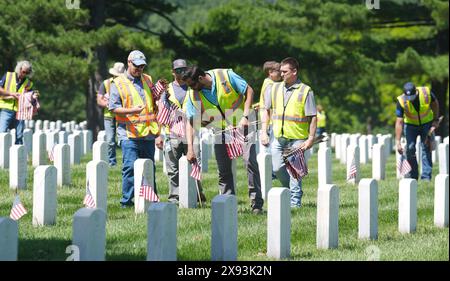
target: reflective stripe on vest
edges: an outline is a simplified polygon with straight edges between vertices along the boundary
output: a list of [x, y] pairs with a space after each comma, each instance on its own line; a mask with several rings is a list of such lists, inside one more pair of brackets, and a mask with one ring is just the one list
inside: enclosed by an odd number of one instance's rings
[[[114, 78], [110, 78], [103, 81], [103, 82], [105, 89], [105, 93], [109, 95], [110, 95], [110, 90], [111, 84]], [[114, 113], [111, 112], [108, 108], [109, 107], [105, 107], [103, 110], [104, 114], [104, 117], [109, 118], [114, 118]]]
[[138, 114], [128, 114], [124, 115], [120, 114], [115, 115], [118, 123], [126, 125], [127, 137], [130, 138], [136, 138], [145, 137], [149, 135], [157, 135], [159, 132], [159, 127], [156, 121], [155, 107], [151, 91], [151, 77], [145, 74], [142, 75], [141, 80], [144, 90], [145, 101], [144, 102], [135, 87], [125, 74], [114, 79], [114, 83], [116, 84], [119, 94], [122, 100], [122, 104], [123, 108], [132, 108], [139, 105], [145, 105], [145, 108]]
[[417, 112], [413, 105], [411, 101], [407, 100], [405, 95], [403, 94], [397, 97], [397, 99], [404, 110], [404, 123], [414, 125], [421, 125], [432, 121], [434, 117], [433, 111], [432, 111], [430, 106], [431, 102], [430, 92], [428, 87], [417, 87], [418, 92], [418, 96], [420, 105], [419, 112]]
[[273, 113], [272, 117], [273, 121], [273, 126], [274, 136], [277, 138], [284, 137], [290, 139], [306, 139], [309, 135], [309, 118], [304, 113], [304, 108], [307, 96], [310, 90], [308, 85], [301, 83], [299, 87], [292, 93], [287, 103], [286, 107], [284, 107], [284, 90], [285, 86], [284, 81], [280, 83], [275, 83], [271, 93], [272, 97]]
[[[5, 90], [11, 92], [16, 92], [21, 94], [23, 93], [31, 90], [33, 85], [33, 82], [27, 78], [24, 79], [26, 80], [22, 83], [20, 88], [18, 90], [17, 88], [16, 73], [14, 72], [7, 72], [6, 75], [4, 87]], [[18, 109], [17, 99], [4, 99], [0, 98], [0, 108], [3, 109], [7, 109], [15, 111], [19, 110]]]

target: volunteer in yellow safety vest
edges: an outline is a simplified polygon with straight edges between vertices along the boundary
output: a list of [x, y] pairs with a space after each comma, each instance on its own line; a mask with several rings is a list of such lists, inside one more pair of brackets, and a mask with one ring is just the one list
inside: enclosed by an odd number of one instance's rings
[[114, 167], [117, 163], [116, 156], [116, 120], [115, 116], [108, 108], [110, 93], [111, 84], [114, 78], [120, 76], [125, 72], [125, 68], [124, 64], [120, 62], [116, 62], [113, 67], [109, 69], [109, 73], [114, 76], [110, 78], [103, 81], [98, 91], [97, 98], [97, 104], [103, 108], [104, 114], [104, 125], [106, 140], [108, 144], [108, 151], [109, 165]]
[[201, 119], [203, 127], [207, 125], [216, 130], [222, 130], [216, 136], [214, 150], [219, 172], [219, 187], [222, 194], [235, 194], [232, 164], [226, 149], [225, 140], [228, 131], [224, 132], [224, 128], [237, 127], [243, 129], [246, 137], [243, 147], [243, 156], [248, 177], [248, 185], [252, 211], [255, 215], [262, 212], [263, 201], [261, 193], [261, 187], [258, 164], [256, 160], [255, 139], [255, 126], [248, 121], [257, 119], [251, 108], [254, 92], [244, 79], [230, 69], [215, 69], [205, 72], [199, 68], [194, 66], [188, 68], [182, 77], [193, 90], [187, 105], [186, 115], [189, 121], [187, 125], [188, 161], [193, 161], [195, 157], [193, 144], [194, 124], [199, 124]]
[[[146, 158], [151, 159], [154, 164], [155, 139], [159, 137], [160, 128], [156, 120], [157, 108], [155, 104], [155, 97], [151, 90], [152, 86], [152, 80], [151, 76], [143, 73], [146, 64], [146, 58], [142, 52], [135, 50], [130, 53], [128, 57], [128, 68], [125, 74], [121, 75], [114, 79], [111, 85], [111, 90], [109, 104], [109, 108], [116, 116], [117, 124], [117, 136], [120, 142], [123, 156], [122, 175], [122, 196], [120, 203], [123, 208], [135, 205], [132, 200], [134, 196], [134, 163], [137, 158]], [[156, 194], [156, 181], [146, 183], [154, 188]], [[155, 167], [153, 164], [153, 169], [155, 172]]]
[[404, 85], [402, 95], [397, 97], [396, 116], [397, 116], [395, 128], [396, 142], [397, 151], [401, 154], [404, 152], [400, 142], [403, 130], [406, 140], [406, 157], [412, 169], [407, 177], [418, 179], [418, 165], [416, 157], [416, 138], [420, 136], [422, 151], [422, 170], [421, 179], [430, 181], [432, 176], [432, 162], [430, 146], [424, 145], [430, 131], [434, 131], [439, 125], [438, 119], [439, 115], [439, 103], [435, 96], [428, 87], [416, 87], [412, 82], [408, 82]]
[[265, 107], [262, 127], [261, 140], [263, 145], [269, 145], [269, 139], [267, 133], [268, 122], [272, 119], [274, 136], [275, 138], [271, 146], [273, 170], [283, 186], [289, 186], [291, 191], [291, 207], [300, 207], [302, 195], [302, 181], [294, 178], [289, 175], [284, 164], [282, 154], [285, 149], [293, 147], [300, 147], [305, 151], [312, 147], [317, 124], [316, 107], [313, 93], [310, 87], [299, 80], [298, 75], [299, 65], [296, 59], [290, 57], [285, 59], [281, 63], [281, 74], [283, 82], [273, 84], [271, 94], [271, 101]]

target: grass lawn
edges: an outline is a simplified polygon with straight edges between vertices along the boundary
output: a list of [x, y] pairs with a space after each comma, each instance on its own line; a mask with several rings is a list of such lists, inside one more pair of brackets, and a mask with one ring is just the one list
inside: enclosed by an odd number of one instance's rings
[[[398, 184], [395, 173], [395, 156], [391, 154], [386, 167], [387, 179], [379, 183], [379, 227], [379, 238], [375, 241], [358, 240], [358, 193], [357, 186], [347, 184], [345, 166], [340, 164], [333, 156], [333, 181], [339, 188], [339, 248], [332, 250], [316, 250], [317, 152], [309, 161], [310, 174], [303, 181], [303, 207], [292, 211], [291, 242], [291, 260], [369, 260], [372, 250], [379, 251], [379, 260], [449, 260], [449, 230], [436, 228], [433, 223], [434, 182], [430, 183], [419, 181], [418, 190], [418, 219], [417, 232], [413, 234], [399, 234], [398, 229]], [[86, 163], [91, 159], [91, 155], [82, 158], [82, 165], [72, 166], [72, 185], [58, 189], [56, 225], [43, 227], [32, 227], [32, 183], [34, 169], [28, 165], [28, 189], [20, 191], [21, 199], [28, 212], [19, 222], [19, 260], [65, 260], [69, 255], [64, 251], [71, 243], [73, 214], [81, 207], [85, 191], [85, 183]], [[133, 208], [121, 209], [119, 203], [121, 195], [121, 165], [109, 170], [108, 183], [108, 217], [106, 229], [106, 260], [146, 260], [147, 227], [146, 215], [135, 216]], [[203, 185], [208, 201], [201, 209], [178, 209], [177, 256], [180, 261], [197, 260], [210, 260], [211, 220], [211, 200], [218, 192], [216, 160], [209, 159], [209, 173], [203, 175]], [[255, 216], [251, 213], [249, 200], [247, 194], [247, 177], [241, 159], [237, 165], [238, 215], [238, 260], [271, 260], [266, 256], [267, 224], [266, 215]], [[0, 216], [8, 216], [14, 197], [14, 191], [9, 189], [9, 171], [0, 169]], [[162, 162], [157, 162], [157, 185], [162, 201], [167, 201], [168, 191], [168, 178], [162, 171]], [[371, 164], [362, 165], [361, 178], [371, 177]], [[121, 151], [118, 150], [118, 162], [121, 163]], [[276, 179], [272, 186], [282, 186]], [[435, 166], [434, 174], [438, 171]]]

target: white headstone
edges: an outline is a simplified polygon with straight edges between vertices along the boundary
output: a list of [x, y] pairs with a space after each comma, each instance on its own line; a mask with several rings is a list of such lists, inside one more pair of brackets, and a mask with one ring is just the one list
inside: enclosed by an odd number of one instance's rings
[[368, 153], [368, 141], [366, 136], [364, 135], [359, 138], [359, 144], [358, 144], [360, 151], [360, 162], [361, 164], [365, 164], [368, 163], [369, 158]]
[[360, 158], [359, 153], [359, 147], [354, 145], [349, 145], [347, 149], [347, 177], [349, 176], [352, 171], [356, 174], [349, 179], [348, 177], [347, 180], [350, 184], [357, 184], [359, 183], [360, 175], [360, 166], [359, 162]]
[[432, 162], [433, 164], [437, 162], [438, 162], [439, 155], [438, 152], [438, 146], [442, 141], [442, 140], [441, 136], [435, 136], [434, 140], [436, 145], [435, 149], [433, 150], [432, 151]]
[[331, 133], [330, 144], [331, 147], [335, 147], [335, 139], [337, 134], [335, 133]]
[[68, 142], [68, 135], [66, 131], [59, 131], [58, 134], [58, 143], [61, 144], [67, 144]]
[[235, 261], [237, 257], [237, 201], [236, 196], [232, 195], [218, 195], [213, 198], [211, 205], [212, 212], [211, 221], [212, 228], [211, 243], [211, 259], [214, 261]]
[[98, 132], [97, 137], [97, 141], [106, 141], [106, 132], [103, 130], [102, 130]]
[[327, 184], [331, 184], [332, 180], [332, 165], [331, 152], [331, 148], [325, 148], [321, 147], [318, 152], [318, 187], [323, 186]]
[[197, 193], [196, 182], [194, 178], [190, 176], [192, 170], [191, 163], [188, 162], [186, 156], [184, 156], [179, 159], [179, 208], [197, 208]]
[[163, 152], [160, 148], [159, 150], [155, 145], [155, 153], [154, 157], [156, 163], [157, 162], [163, 161]]
[[90, 130], [84, 130], [82, 131], [83, 137], [83, 153], [86, 154], [91, 153], [92, 149], [92, 145], [93, 139], [92, 131]]
[[80, 164], [80, 160], [81, 154], [80, 148], [81, 136], [78, 134], [72, 134], [68, 136], [68, 143], [70, 147], [70, 164], [72, 165], [76, 164]]
[[361, 239], [372, 239], [374, 240], [378, 238], [378, 184], [375, 179], [363, 179], [359, 182], [358, 193], [358, 237]]
[[401, 179], [399, 183], [399, 231], [402, 233], [411, 233], [416, 231], [417, 217], [417, 181], [414, 179], [407, 178], [409, 179]]
[[47, 132], [46, 133], [46, 149], [47, 151], [51, 151], [56, 144], [58, 144], [58, 132], [54, 131], [49, 131]]
[[360, 135], [358, 134], [353, 134], [350, 136], [350, 140], [349, 145], [351, 145], [358, 146], [359, 142]]
[[316, 240], [318, 249], [323, 249], [338, 248], [338, 234], [339, 200], [339, 190], [337, 186], [332, 184], [327, 184], [329, 185], [319, 186], [318, 190], [317, 207], [317, 236]]
[[55, 131], [56, 129], [56, 122], [55, 121], [51, 121], [50, 124], [50, 125], [49, 127], [50, 131]]
[[339, 134], [338, 133], [335, 137], [335, 157], [336, 159], [340, 159], [341, 153], [341, 135]]
[[385, 159], [389, 159], [388, 158], [392, 150], [391, 147], [392, 142], [392, 138], [388, 135], [384, 135], [381, 139], [383, 140], [383, 142], [385, 150]]
[[79, 146], [80, 152], [80, 160], [81, 158], [84, 154], [84, 139], [83, 132], [79, 130], [75, 130], [73, 134], [78, 135], [80, 138]]
[[372, 153], [372, 178], [376, 179], [377, 180], [384, 180], [385, 178], [385, 162], [386, 164], [385, 157], [385, 151], [384, 144], [380, 144], [378, 143], [373, 146]]
[[57, 144], [54, 149], [54, 166], [56, 167], [57, 171], [57, 186], [69, 185], [71, 184], [71, 180], [70, 157], [70, 148], [68, 144]]
[[0, 133], [0, 168], [7, 169], [9, 168], [9, 161], [10, 163], [9, 156], [9, 151], [12, 144], [11, 134], [9, 133]]
[[28, 128], [33, 130], [35, 126], [35, 120], [28, 120]]
[[104, 210], [96, 208], [95, 209], [87, 208], [81, 208], [74, 214], [73, 223], [73, 233], [72, 244], [78, 247], [79, 251], [79, 257], [80, 261], [105, 261], [106, 231], [106, 214]]
[[259, 170], [261, 186], [261, 191], [263, 199], [265, 200], [267, 199], [267, 195], [270, 190], [272, 187], [272, 159], [271, 154], [266, 153], [263, 151], [257, 155], [257, 159]]
[[54, 166], [46, 165], [48, 166], [39, 166], [35, 169], [34, 173], [33, 194], [33, 225], [35, 226], [52, 225], [56, 223], [57, 197], [57, 187], [56, 183], [57, 177], [57, 172]]
[[208, 168], [209, 150], [209, 146], [208, 139], [202, 138], [201, 139], [201, 168], [204, 173], [208, 172]]
[[443, 143], [449, 144], [449, 136], [447, 136], [446, 138], [445, 136]]
[[434, 207], [434, 222], [435, 226], [440, 227], [449, 227], [449, 178], [448, 174], [440, 174], [435, 177], [435, 184]]
[[268, 194], [267, 229], [267, 256], [278, 259], [288, 258], [290, 256], [291, 220], [290, 195], [289, 188], [272, 188]]
[[16, 141], [16, 129], [12, 128], [14, 129], [11, 129], [9, 133], [10, 133], [11, 137], [11, 145], [14, 145]]
[[442, 143], [438, 145], [439, 159], [439, 174], [449, 174], [449, 145], [446, 143]]
[[350, 141], [349, 140], [349, 136], [348, 134], [344, 134], [341, 136], [340, 145], [341, 143], [340, 159], [340, 163], [342, 164], [346, 164], [347, 155], [346, 151]]
[[368, 136], [367, 134], [368, 147], [368, 151], [369, 159], [372, 159], [372, 155], [373, 145], [377, 143], [377, 141], [376, 137], [370, 134]]
[[26, 150], [24, 145], [14, 145], [10, 148], [9, 183], [11, 189], [26, 189], [27, 173], [27, 159]]
[[93, 145], [93, 160], [102, 160], [108, 163], [109, 162], [108, 153], [108, 146], [107, 142], [103, 141], [99, 141], [97, 140]]
[[30, 129], [25, 129], [23, 133], [23, 143], [25, 147], [27, 155], [31, 155], [32, 151], [32, 147], [33, 131]]
[[422, 152], [421, 137], [419, 136], [417, 136], [416, 141], [416, 156], [418, 167], [419, 174], [422, 174]]
[[36, 132], [42, 130], [42, 120], [36, 120], [35, 125], [34, 132]]
[[147, 261], [177, 261], [177, 209], [175, 204], [169, 203], [159, 203], [152, 203], [148, 209], [147, 234]]
[[44, 131], [48, 131], [49, 129], [49, 120], [44, 120], [43, 123], [43, 129]]
[[54, 128], [58, 131], [61, 131], [62, 129], [62, 121], [61, 120], [57, 120], [56, 123], [56, 128]]
[[140, 196], [140, 189], [142, 185], [143, 177], [147, 180], [147, 183], [151, 185], [152, 188], [154, 188], [153, 184], [154, 180], [153, 167], [153, 163], [151, 159], [138, 158], [140, 159], [135, 160], [134, 165], [134, 192], [135, 196], [134, 200], [135, 212], [136, 214], [145, 213], [148, 209], [151, 203], [143, 198], [145, 197]]
[[33, 167], [37, 167], [42, 165], [46, 165], [48, 160], [48, 154], [46, 148], [46, 136], [44, 132], [42, 131], [38, 131], [33, 134], [33, 142], [32, 161]]
[[93, 160], [88, 162], [86, 166], [86, 179], [89, 184], [89, 188], [95, 203], [96, 208], [103, 209], [107, 214], [107, 197], [108, 181], [107, 183], [108, 177], [108, 164], [104, 161]]
[[0, 217], [0, 261], [17, 261], [18, 255], [18, 223], [15, 221], [7, 217]]

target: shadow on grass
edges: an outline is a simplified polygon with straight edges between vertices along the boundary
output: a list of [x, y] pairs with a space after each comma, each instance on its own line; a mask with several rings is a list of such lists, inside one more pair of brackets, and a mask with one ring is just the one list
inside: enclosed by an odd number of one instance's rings
[[18, 260], [32, 261], [65, 261], [70, 254], [66, 254], [66, 248], [73, 243], [68, 238], [67, 240], [61, 239], [26, 239], [21, 238], [19, 241], [19, 249]]

